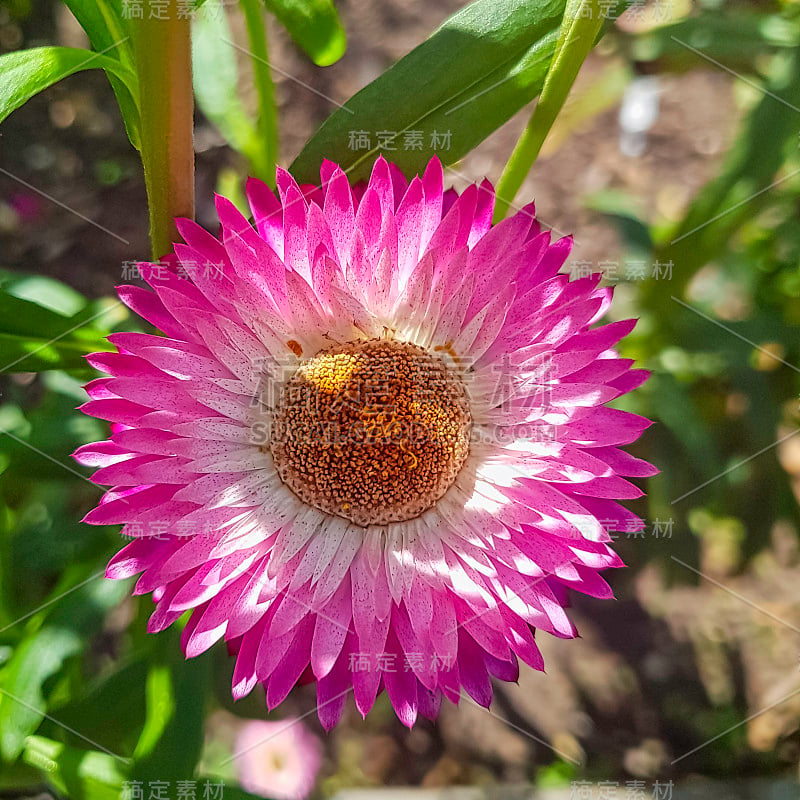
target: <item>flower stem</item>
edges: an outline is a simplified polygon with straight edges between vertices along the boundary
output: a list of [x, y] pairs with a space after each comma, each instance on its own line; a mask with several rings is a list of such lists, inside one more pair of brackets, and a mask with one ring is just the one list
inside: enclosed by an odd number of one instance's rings
[[564, 103], [583, 62], [590, 51], [604, 22], [600, 0], [568, 0], [554, 54], [537, 103], [529, 121], [516, 144], [496, 187], [495, 223], [503, 219], [535, 161]]
[[255, 85], [259, 102], [257, 125], [259, 144], [250, 155], [254, 172], [271, 186], [274, 186], [276, 165], [278, 154], [278, 131], [274, 87], [269, 62], [266, 29], [260, 0], [239, 0], [244, 15], [248, 35]]
[[141, 153], [148, 199], [152, 258], [158, 259], [168, 252], [178, 236], [173, 222], [176, 216], [194, 217], [193, 99], [191, 70], [190, 21], [186, 13], [180, 13], [178, 0], [169, 0], [169, 4], [158, 17], [150, 17], [146, 12], [143, 19], [130, 20], [134, 45], [141, 117]]

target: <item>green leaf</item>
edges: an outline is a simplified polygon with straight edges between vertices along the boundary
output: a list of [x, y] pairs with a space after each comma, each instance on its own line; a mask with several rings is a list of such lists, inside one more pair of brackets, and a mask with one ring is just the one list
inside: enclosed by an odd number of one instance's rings
[[646, 257], [650, 256], [654, 246], [650, 230], [643, 218], [643, 213], [636, 201], [632, 196], [620, 190], [605, 189], [593, 193], [584, 198], [584, 207], [591, 209], [609, 216], [618, 229], [627, 247]]
[[[514, 0], [477, 0], [450, 18], [428, 39], [357, 94], [323, 123], [291, 166], [292, 172], [301, 182], [319, 181], [319, 167], [324, 157], [337, 162], [355, 179], [366, 178], [375, 158], [381, 151], [410, 175], [423, 170], [434, 151], [447, 165], [457, 161], [539, 94], [554, 49], [564, 8], [564, 0], [543, 0], [537, 3]], [[354, 149], [350, 133], [365, 132], [372, 138], [369, 148]], [[396, 133], [391, 148], [377, 146], [377, 132]], [[408, 141], [419, 132], [423, 140], [421, 149], [412, 149]]]
[[[102, 742], [104, 747], [120, 753], [131, 752], [145, 720], [147, 665], [143, 658], [122, 665], [92, 685], [80, 697], [57, 709], [55, 713], [59, 721], [89, 738]], [[68, 739], [78, 745], [86, 744], [79, 739]]]
[[[126, 67], [132, 69], [134, 64], [132, 44], [122, 14], [121, 1], [111, 2], [107, 0], [64, 0], [88, 36], [94, 50], [119, 61]], [[129, 138], [134, 147], [139, 148], [138, 127], [138, 110], [126, 83], [110, 70], [107, 74], [118, 103]]]
[[[74, 479], [88, 473], [68, 456], [79, 446], [107, 436], [107, 424], [74, 410], [87, 399], [81, 382], [63, 371], [51, 370], [40, 374], [36, 390], [42, 394], [35, 407], [26, 409], [25, 416], [15, 402], [0, 404], [0, 440], [6, 471], [0, 481], [7, 481], [15, 495], [26, 487], [30, 504], [16, 508], [14, 554], [34, 571], [63, 571], [63, 565], [78, 557], [98, 557], [98, 553], [90, 549], [100, 541], [107, 542], [100, 528], [89, 528], [81, 524], [75, 512], [76, 504], [90, 503], [99, 490], [87, 478], [76, 487]], [[12, 394], [21, 394], [20, 401], [29, 392], [12, 390]], [[25, 584], [25, 590], [36, 592], [36, 587]], [[17, 592], [17, 598], [24, 599], [26, 592]], [[18, 580], [25, 580], [24, 576], [16, 575]]]
[[797, 145], [798, 115], [800, 111], [800, 53], [796, 50], [789, 55], [775, 57], [763, 95], [747, 116], [726, 156], [719, 174], [704, 187], [693, 201], [682, 221], [656, 249], [656, 258], [662, 262], [672, 261], [674, 265], [673, 281], [667, 294], [653, 284], [649, 289], [648, 299], [669, 303], [669, 295], [681, 295], [692, 276], [699, 268], [725, 250], [743, 224], [769, 199], [770, 191], [780, 186], [787, 188], [800, 180], [797, 165], [780, 175], [780, 171], [790, 155], [796, 153]]
[[133, 72], [116, 59], [101, 53], [78, 48], [47, 46], [12, 52], [0, 56], [0, 122], [35, 95], [66, 77], [82, 70], [102, 68], [117, 80], [115, 91], [119, 88], [118, 100], [129, 134], [133, 133], [133, 142], [138, 136], [139, 117], [136, 99], [136, 79]]
[[292, 38], [318, 66], [328, 66], [339, 60], [346, 50], [346, 35], [332, 0], [264, 0], [266, 6], [286, 28]]
[[9, 372], [39, 371], [53, 369], [82, 369], [86, 367], [84, 354], [94, 351], [106, 351], [112, 349], [104, 337], [108, 331], [99, 329], [94, 323], [103, 318], [103, 312], [97, 313], [86, 307], [76, 314], [67, 317], [48, 308], [0, 289], [0, 373]]
[[81, 294], [70, 286], [48, 276], [26, 273], [15, 272], [0, 269], [0, 288], [15, 297], [33, 302], [65, 316], [70, 316], [77, 313], [86, 307], [87, 299]]
[[73, 586], [58, 586], [42, 612], [32, 622], [44, 619], [44, 624], [23, 640], [0, 673], [0, 756], [7, 760], [13, 760], [22, 752], [26, 738], [36, 730], [46, 713], [47, 703], [44, 683], [61, 670], [65, 661], [83, 651], [88, 643], [88, 638], [97, 628], [106, 612], [119, 601], [126, 587], [113, 582], [101, 580], [101, 573], [94, 579], [84, 579], [79, 589], [65, 593]]
[[44, 717], [46, 703], [41, 685], [61, 668], [65, 660], [81, 650], [81, 639], [74, 631], [57, 628], [44, 628], [24, 641], [16, 650], [10, 662], [3, 670], [0, 682], [0, 754], [6, 760], [13, 760], [22, 752], [27, 736], [34, 732]]
[[107, 0], [63, 0], [87, 35], [94, 50], [98, 52], [110, 53], [114, 57], [128, 65], [132, 64], [133, 54], [132, 47], [121, 12], [121, 5]]
[[178, 640], [180, 634], [172, 629], [159, 636], [157, 653], [147, 678], [147, 712], [146, 721], [134, 753], [134, 778], [144, 781], [153, 780], [189, 780], [193, 778], [202, 748], [204, 732], [205, 704], [210, 678], [210, 659], [208, 654], [194, 659], [186, 660], [181, 651]]
[[199, 107], [205, 115], [218, 129], [227, 142], [236, 150], [249, 158], [252, 151], [259, 146], [256, 136], [255, 126], [245, 110], [238, 93], [239, 77], [234, 48], [228, 43], [232, 38], [226, 15], [218, 0], [209, 1], [208, 6], [215, 6], [214, 12], [194, 14], [192, 26], [192, 58], [194, 93]]
[[173, 679], [167, 664], [156, 664], [149, 670], [146, 681], [147, 713], [145, 723], [134, 754], [137, 759], [151, 756], [155, 751], [171, 720], [175, 714], [175, 701], [173, 689]]
[[74, 800], [119, 800], [123, 792], [126, 775], [124, 761], [106, 753], [69, 747], [59, 742], [39, 736], [31, 736], [27, 741], [23, 755], [24, 761], [44, 773], [48, 782], [66, 796]]
[[659, 70], [682, 71], [699, 67], [713, 66], [711, 59], [723, 63], [730, 69], [752, 72], [756, 70], [760, 58], [774, 49], [797, 47], [799, 38], [797, 24], [780, 16], [758, 12], [726, 9], [725, 13], [706, 11], [673, 24], [660, 26], [624, 41], [630, 59], [637, 62], [657, 61]]

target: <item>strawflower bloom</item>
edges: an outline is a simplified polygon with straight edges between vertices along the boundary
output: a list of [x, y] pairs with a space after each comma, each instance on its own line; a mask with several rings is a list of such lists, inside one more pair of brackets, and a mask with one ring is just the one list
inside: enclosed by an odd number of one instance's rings
[[239, 782], [248, 792], [280, 800], [305, 800], [311, 792], [322, 763], [322, 748], [320, 740], [304, 727], [299, 719], [291, 718], [279, 721], [251, 721], [244, 724], [236, 737], [235, 754]]
[[196, 656], [222, 637], [237, 657], [232, 690], [237, 699], [261, 684], [272, 709], [299, 683], [316, 681], [320, 722], [329, 729], [339, 720], [349, 691], [364, 716], [384, 688], [401, 722], [411, 727], [419, 713], [435, 719], [443, 696], [456, 703], [463, 689], [483, 707], [492, 701], [491, 677], [516, 681], [519, 660], [542, 670], [534, 629], [569, 639], [577, 634], [565, 612], [570, 588], [602, 599], [613, 595], [598, 571], [623, 564], [609, 546], [609, 530], [639, 531], [644, 523], [615, 501], [642, 495], [625, 477], [649, 477], [655, 469], [618, 448], [637, 439], [649, 420], [604, 405], [640, 385], [647, 376], [613, 348], [635, 326], [633, 319], [594, 327], [612, 300], [599, 275], [573, 280], [559, 272], [572, 246], [570, 237], [552, 242], [534, 219], [532, 205], [492, 228], [494, 192], [489, 182], [444, 192], [442, 167], [437, 159], [409, 183], [391, 163], [379, 158], [366, 187], [351, 187], [339, 166], [323, 163], [320, 187], [299, 186], [285, 170], [277, 173], [278, 198], [258, 180], [247, 184], [255, 227], [226, 198], [218, 197], [219, 239], [187, 219], [177, 222], [183, 240], [161, 266], [139, 265], [151, 288], [119, 286], [121, 300], [164, 334], [117, 333], [108, 337], [119, 352], [90, 355], [90, 364], [111, 375], [88, 383], [86, 413], [115, 423], [111, 439], [79, 448], [77, 460], [100, 468], [92, 479], [112, 488], [85, 520], [93, 524], [125, 524], [123, 535], [133, 538], [107, 566], [111, 579], [141, 574], [134, 592], [151, 593], [156, 604], [148, 629], [159, 632], [192, 610], [182, 638], [186, 657]]

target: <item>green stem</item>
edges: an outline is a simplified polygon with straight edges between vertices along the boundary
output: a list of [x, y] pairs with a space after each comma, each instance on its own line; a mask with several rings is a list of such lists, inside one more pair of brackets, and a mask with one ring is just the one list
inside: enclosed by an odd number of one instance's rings
[[255, 85], [259, 104], [257, 124], [258, 142], [250, 156], [253, 168], [258, 176], [274, 187], [278, 145], [278, 130], [274, 88], [269, 64], [266, 28], [261, 6], [261, 0], [239, 0], [244, 14], [248, 34]]
[[496, 187], [495, 223], [503, 219], [535, 161], [566, 99], [583, 62], [590, 51], [604, 22], [600, 0], [574, 0], [567, 3], [558, 42], [537, 103], [529, 121], [516, 144]]
[[171, 0], [160, 18], [151, 17], [145, 12], [144, 19], [130, 20], [139, 84], [139, 97], [141, 120], [141, 153], [148, 199], [152, 257], [157, 260], [171, 250], [172, 243], [178, 238], [174, 223], [176, 216], [194, 217], [194, 201], [193, 100], [191, 71], [190, 21], [177, 0]]
[[494, 223], [500, 222], [505, 217], [540, 151], [545, 138], [541, 133], [534, 113], [530, 119], [517, 142], [511, 155], [496, 186], [496, 201], [494, 213]]

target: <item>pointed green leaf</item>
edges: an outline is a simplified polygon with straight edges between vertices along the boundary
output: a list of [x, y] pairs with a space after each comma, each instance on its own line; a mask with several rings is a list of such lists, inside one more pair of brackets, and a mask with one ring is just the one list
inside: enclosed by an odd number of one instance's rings
[[[132, 70], [134, 61], [132, 44], [122, 13], [122, 4], [120, 0], [64, 0], [66, 4], [88, 36], [94, 50], [118, 61], [126, 67]], [[138, 129], [138, 110], [132, 94], [125, 82], [109, 70], [107, 74], [118, 103], [129, 138], [134, 147], [139, 148]]]
[[106, 53], [129, 66], [132, 64], [132, 46], [121, 11], [121, 3], [104, 0], [63, 0], [87, 35], [94, 50], [98, 52]]
[[139, 119], [136, 98], [136, 79], [134, 73], [115, 58], [100, 53], [78, 48], [47, 46], [8, 53], [0, 56], [0, 122], [35, 95], [66, 77], [80, 71], [101, 68], [114, 80], [121, 112], [133, 142], [138, 136]]
[[[367, 177], [375, 157], [382, 152], [410, 175], [423, 169], [434, 152], [448, 165], [457, 161], [539, 94], [552, 56], [564, 8], [564, 0], [543, 0], [535, 3], [516, 0], [476, 0], [448, 20], [428, 39], [357, 94], [323, 123], [292, 165], [292, 172], [300, 181], [319, 181], [319, 164], [326, 157], [342, 165], [353, 180]], [[361, 131], [370, 139], [367, 147], [356, 140]]]

